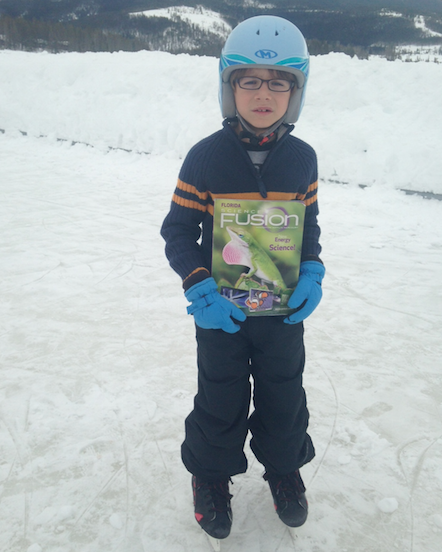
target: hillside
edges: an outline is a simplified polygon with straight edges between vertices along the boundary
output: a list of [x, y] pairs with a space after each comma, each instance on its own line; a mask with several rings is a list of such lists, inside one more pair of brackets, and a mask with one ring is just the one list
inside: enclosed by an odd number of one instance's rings
[[396, 46], [405, 44], [442, 45], [442, 0], [339, 0], [332, 3], [328, 0], [299, 1], [289, 0], [274, 0], [271, 5], [249, 0], [241, 2], [214, 0], [203, 0], [197, 3], [189, 0], [179, 7], [171, 0], [40, 0], [0, 0], [0, 48], [35, 50], [45, 48], [52, 51], [71, 51], [160, 50], [176, 53], [186, 52], [195, 54], [218, 55], [223, 42], [232, 27], [245, 18], [264, 13], [279, 15], [292, 21], [300, 28], [308, 40], [310, 51], [314, 54], [341, 51], [363, 57], [373, 53], [391, 55]]

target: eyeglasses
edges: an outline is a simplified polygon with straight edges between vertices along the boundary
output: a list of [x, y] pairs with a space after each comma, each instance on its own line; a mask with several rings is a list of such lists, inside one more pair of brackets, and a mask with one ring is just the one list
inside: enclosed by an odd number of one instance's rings
[[287, 92], [291, 90], [296, 84], [295, 82], [283, 79], [273, 78], [275, 79], [263, 79], [256, 77], [249, 77], [245, 76], [234, 80], [234, 83], [238, 84], [239, 87], [246, 90], [259, 90], [262, 86], [264, 82], [267, 83], [269, 90], [275, 92]]

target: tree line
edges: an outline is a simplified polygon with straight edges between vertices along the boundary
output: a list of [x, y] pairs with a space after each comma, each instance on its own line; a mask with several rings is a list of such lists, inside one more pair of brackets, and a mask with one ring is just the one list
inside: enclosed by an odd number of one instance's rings
[[[73, 51], [82, 52], [158, 50], [173, 53], [188, 53], [200, 55], [219, 56], [224, 41], [223, 37], [186, 22], [178, 17], [133, 17], [121, 12], [108, 12], [89, 16], [84, 19], [64, 23], [52, 20], [28, 19], [22, 17], [0, 16], [0, 48], [31, 51], [68, 52]], [[362, 58], [375, 54], [392, 58], [395, 45], [414, 43], [435, 44], [436, 38], [425, 38], [421, 31], [415, 28], [413, 17], [390, 18], [371, 12], [366, 12], [358, 17], [354, 14], [331, 12], [313, 14], [292, 9], [285, 12], [280, 10], [274, 13], [292, 21], [299, 26], [306, 37], [310, 52], [314, 55], [341, 52]], [[227, 21], [233, 26], [242, 20], [258, 13], [255, 7], [232, 6]]]
[[144, 18], [142, 29], [134, 28], [129, 20], [124, 28], [121, 22], [117, 25], [111, 25], [103, 29], [91, 24], [82, 26], [67, 23], [0, 16], [0, 49], [8, 49], [30, 51], [39, 51], [44, 50], [52, 53], [67, 52], [104, 52], [125, 51], [158, 50], [174, 53], [191, 53], [197, 55], [218, 56], [221, 49], [223, 40], [219, 36], [205, 31], [195, 26], [186, 24], [180, 20], [172, 21], [167, 18]]
[[144, 44], [137, 39], [127, 38], [116, 33], [107, 32], [99, 29], [83, 28], [68, 24], [38, 20], [31, 20], [2, 16], [0, 20], [0, 48], [7, 49], [30, 51], [39, 51], [44, 50], [54, 53], [75, 51], [80, 52], [119, 51], [117, 50], [134, 51], [145, 48]]

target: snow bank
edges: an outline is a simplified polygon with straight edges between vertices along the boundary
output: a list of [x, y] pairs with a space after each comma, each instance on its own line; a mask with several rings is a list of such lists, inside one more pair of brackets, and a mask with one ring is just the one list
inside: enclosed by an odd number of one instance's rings
[[[0, 72], [2, 79], [0, 90], [0, 128], [9, 132], [21, 130], [35, 136], [43, 135], [91, 144], [99, 148], [115, 147], [181, 158], [196, 141], [219, 128], [221, 120], [217, 99], [218, 77], [217, 60], [213, 58], [152, 52], [125, 53], [43, 54], [3, 51], [0, 55]], [[312, 67], [305, 109], [294, 132], [314, 146], [320, 159], [320, 175], [326, 181], [418, 190], [442, 193], [442, 157], [438, 152], [442, 138], [442, 110], [440, 100], [442, 66], [434, 63], [389, 62], [380, 58], [361, 60], [340, 54], [312, 57]]]

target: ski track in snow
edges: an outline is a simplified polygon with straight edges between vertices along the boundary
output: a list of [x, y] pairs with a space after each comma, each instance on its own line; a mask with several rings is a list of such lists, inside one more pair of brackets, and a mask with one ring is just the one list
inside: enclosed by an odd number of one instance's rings
[[[193, 518], [190, 477], [180, 462], [180, 445], [196, 387], [194, 328], [178, 278], [168, 266], [159, 229], [170, 202], [184, 151], [218, 121], [215, 80], [205, 87], [193, 86], [184, 111], [178, 102], [165, 106], [177, 93], [165, 85], [166, 96], [150, 106], [149, 126], [133, 116], [144, 108], [144, 81], [130, 70], [131, 84], [107, 80], [108, 68], [131, 59], [139, 68], [148, 61], [161, 73], [156, 81], [168, 85], [171, 71], [185, 89], [197, 65], [205, 75], [215, 67], [215, 60], [147, 53], [139, 56], [36, 56], [34, 73], [23, 72], [33, 85], [17, 87], [17, 104], [1, 103], [9, 106], [0, 135], [0, 367], [0, 551], [13, 552], [206, 552], [211, 546]], [[310, 505], [309, 521], [297, 531], [295, 542], [275, 514], [262, 468], [247, 447], [250, 469], [232, 480], [234, 523], [231, 536], [222, 544], [222, 552], [392, 552], [439, 552], [442, 535], [442, 395], [441, 356], [442, 202], [406, 195], [396, 189], [411, 181], [438, 191], [439, 161], [431, 156], [437, 149], [440, 112], [432, 108], [423, 118], [434, 146], [423, 143], [417, 103], [400, 94], [406, 81], [412, 100], [420, 91], [420, 78], [410, 80], [402, 65], [389, 65], [398, 85], [384, 81], [384, 63], [349, 60], [341, 56], [319, 56], [309, 95], [319, 110], [325, 101], [325, 118], [310, 129], [314, 109], [302, 119], [300, 136], [313, 144], [318, 139], [324, 177], [319, 187], [323, 256], [327, 270], [322, 304], [306, 323], [307, 362], [305, 379], [316, 458], [302, 470]], [[40, 80], [50, 92], [44, 109], [36, 109], [31, 91]], [[16, 62], [29, 69], [29, 55], [8, 53], [1, 60], [13, 76]], [[75, 105], [57, 104], [59, 85], [65, 81], [75, 89]], [[339, 77], [337, 90], [328, 88], [333, 62], [338, 75], [353, 75], [352, 97]], [[419, 131], [416, 148], [403, 131], [409, 123], [401, 118], [410, 104], [412, 128]], [[432, 79], [437, 68], [409, 64], [418, 77]], [[326, 151], [327, 136], [342, 118], [334, 150]], [[153, 152], [150, 156], [108, 149], [103, 141], [108, 132], [110, 146]], [[366, 84], [373, 67], [381, 86], [371, 90]], [[57, 141], [57, 137], [90, 142], [94, 147]], [[79, 81], [94, 73], [93, 92]], [[372, 140], [366, 152], [356, 140], [368, 128], [361, 141]], [[413, 175], [404, 161], [408, 157], [423, 181]], [[387, 120], [388, 145], [378, 131]], [[191, 117], [198, 105], [208, 119]], [[131, 131], [123, 136], [128, 120], [135, 121]], [[97, 103], [95, 89], [106, 90]], [[34, 101], [46, 97], [39, 87]], [[3, 92], [15, 97], [6, 85]], [[18, 129], [31, 131], [24, 137]]]

